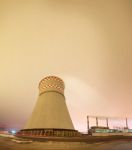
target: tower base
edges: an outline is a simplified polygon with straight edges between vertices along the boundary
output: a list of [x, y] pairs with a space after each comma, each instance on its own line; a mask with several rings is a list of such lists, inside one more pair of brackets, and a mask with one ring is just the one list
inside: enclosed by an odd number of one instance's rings
[[80, 134], [77, 130], [67, 129], [52, 129], [49, 128], [45, 129], [23, 129], [19, 131], [16, 135], [16, 136], [21, 137], [27, 137], [25, 136], [30, 137], [44, 137], [48, 136], [49, 138], [49, 136], [54, 137], [75, 137], [80, 135]]

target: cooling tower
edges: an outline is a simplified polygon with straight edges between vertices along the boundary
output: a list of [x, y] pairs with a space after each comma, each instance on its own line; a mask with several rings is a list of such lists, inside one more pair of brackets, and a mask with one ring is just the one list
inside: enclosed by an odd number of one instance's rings
[[65, 89], [64, 82], [60, 78], [53, 76], [48, 76], [40, 81], [39, 86], [39, 94], [37, 102], [31, 116], [28, 121], [23, 130], [22, 130], [18, 133], [19, 135], [28, 136], [76, 136], [78, 132], [75, 130], [74, 129], [73, 124], [68, 111], [65, 99], [64, 92], [64, 87]]

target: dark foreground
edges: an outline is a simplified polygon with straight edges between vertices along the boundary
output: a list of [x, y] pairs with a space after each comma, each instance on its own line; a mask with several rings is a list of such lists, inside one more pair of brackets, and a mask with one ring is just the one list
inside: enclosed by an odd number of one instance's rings
[[107, 141], [90, 143], [84, 142], [69, 142], [55, 141], [51, 141], [39, 142], [35, 141], [30, 143], [17, 143], [13, 141], [10, 138], [0, 137], [0, 150], [132, 150], [132, 140], [125, 140]]

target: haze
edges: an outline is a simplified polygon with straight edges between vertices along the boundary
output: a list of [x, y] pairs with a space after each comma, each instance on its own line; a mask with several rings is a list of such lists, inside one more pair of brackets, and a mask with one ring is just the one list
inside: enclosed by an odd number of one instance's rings
[[38, 93], [38, 82], [44, 77], [48, 75], [54, 75], [58, 76], [64, 80], [66, 87], [65, 92], [66, 100], [75, 128], [82, 131], [86, 130], [86, 116], [89, 115], [128, 117], [132, 117], [132, 51], [132, 0], [31, 0], [12, 1], [2, 0], [0, 2], [0, 77], [0, 122], [15, 128], [22, 128], [30, 115], [37, 99]]

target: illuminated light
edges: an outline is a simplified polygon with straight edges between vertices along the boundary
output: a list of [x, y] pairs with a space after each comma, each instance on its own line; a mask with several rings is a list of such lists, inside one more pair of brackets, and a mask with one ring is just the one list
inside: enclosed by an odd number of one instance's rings
[[11, 130], [12, 135], [13, 134], [16, 134], [16, 130]]

